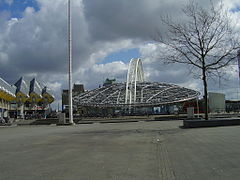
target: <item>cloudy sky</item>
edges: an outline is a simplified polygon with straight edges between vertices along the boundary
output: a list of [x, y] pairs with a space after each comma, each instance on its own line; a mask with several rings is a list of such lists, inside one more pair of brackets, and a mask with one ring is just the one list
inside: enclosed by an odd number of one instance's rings
[[[152, 81], [173, 83], [190, 88], [202, 91], [202, 83], [199, 79], [195, 79], [189, 72], [188, 67], [180, 65], [164, 65], [157, 57], [161, 56], [161, 46], [152, 40], [158, 31], [164, 33], [166, 29], [161, 23], [161, 16], [169, 14], [176, 20], [181, 21], [181, 8], [189, 0], [122, 0], [118, 1], [110, 0], [72, 0], [73, 12], [73, 64], [74, 74], [73, 81], [76, 83], [83, 83], [86, 89], [92, 89], [97, 87], [107, 78], [115, 78], [120, 82], [125, 81], [128, 64], [131, 58], [142, 58], [146, 79]], [[52, 90], [57, 100], [53, 106], [57, 108], [57, 103], [60, 102], [61, 90], [67, 88], [67, 66], [68, 60], [67, 49], [68, 45], [67, 36], [67, 0], [0, 0], [0, 77], [13, 84], [22, 76], [29, 80], [35, 76], [41, 84], [49, 86]], [[235, 64], [226, 74], [223, 80], [210, 80], [209, 91], [225, 92], [229, 99], [233, 99], [240, 98], [240, 91], [237, 67]], [[231, 15], [233, 26], [240, 30], [240, 0], [222, 0]], [[208, 0], [199, 0], [198, 3], [205, 6], [209, 4]], [[217, 0], [213, 3], [219, 3]]]

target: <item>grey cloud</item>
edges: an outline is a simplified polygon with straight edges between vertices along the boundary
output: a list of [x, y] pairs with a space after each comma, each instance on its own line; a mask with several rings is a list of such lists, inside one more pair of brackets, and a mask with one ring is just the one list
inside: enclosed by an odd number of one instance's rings
[[[86, 18], [89, 25], [89, 30], [93, 39], [102, 41], [115, 39], [122, 38], [138, 38], [144, 40], [152, 40], [157, 30], [165, 32], [165, 27], [161, 23], [161, 16], [168, 14], [174, 18], [178, 18], [181, 14], [181, 9], [184, 4], [189, 1], [185, 0], [167, 0], [169, 1], [161, 0], [123, 0], [119, 1], [107, 0], [83, 0], [84, 5], [85, 9]], [[206, 7], [209, 3], [209, 0], [202, 0], [198, 2]]]
[[[160, 16], [168, 12], [174, 17], [179, 16], [181, 5], [188, 0], [177, 1], [173, 0], [168, 1], [162, 0], [123, 0], [119, 1], [107, 0], [75, 0], [73, 6], [73, 39], [74, 81], [82, 82], [86, 83], [87, 88], [95, 88], [99, 82], [102, 82], [102, 77], [112, 76], [119, 77], [120, 80], [124, 80], [126, 71], [123, 66], [116, 64], [115, 67], [108, 65], [102, 67], [102, 69], [112, 68], [112, 72], [109, 75], [108, 71], [99, 72], [95, 63], [100, 62], [103, 57], [98, 54], [104, 54], [118, 50], [126, 44], [124, 48], [132, 47], [134, 43], [138, 46], [146, 41], [150, 41], [157, 29], [164, 32], [164, 28], [160, 23]], [[9, 12], [0, 12], [0, 53], [5, 54], [0, 56], [0, 76], [13, 84], [20, 76], [37, 76], [39, 80], [51, 84], [60, 83], [55, 93], [59, 95], [62, 88], [67, 88], [67, 5], [65, 0], [52, 1], [46, 0], [38, 0], [41, 9], [37, 12], [30, 8], [26, 9], [23, 17], [16, 22], [9, 23]], [[152, 64], [146, 64], [146, 71], [150, 72], [152, 71], [156, 72], [155, 77], [151, 75], [151, 80], [159, 80], [158, 74], [161, 76], [160, 80], [165, 78], [169, 80], [166, 71], [165, 76], [157, 73], [159, 67]], [[186, 81], [179, 79], [175, 82], [183, 83]], [[208, 0], [205, 0], [200, 2], [207, 5]], [[179, 68], [179, 74], [174, 77], [181, 77], [181, 73]], [[128, 40], [132, 42], [128, 44], [123, 40]], [[7, 57], [8, 61], [2, 58]], [[85, 70], [79, 71], [82, 67]], [[183, 72], [184, 78], [186, 77]]]
[[[175, 14], [185, 0], [178, 1], [177, 4], [175, 1], [145, 0], [134, 0], [130, 1], [124, 0], [120, 1], [104, 0], [93, 0], [89, 1], [83, 0], [74, 1], [73, 8], [73, 45], [74, 71], [80, 66], [88, 63], [91, 54], [102, 49], [106, 43], [120, 41], [124, 39], [132, 39], [151, 40], [151, 36], [155, 32], [162, 13], [171, 12]], [[30, 8], [26, 8], [23, 18], [14, 23], [10, 26], [5, 24], [0, 24], [3, 37], [0, 38], [0, 42], [5, 45], [0, 50], [9, 56], [9, 63], [1, 65], [0, 69], [3, 73], [6, 69], [10, 72], [14, 72], [16, 75], [27, 73], [54, 73], [61, 72], [66, 73], [67, 65], [67, 12], [66, 1], [60, 0], [55, 3], [51, 1], [42, 0], [38, 0], [41, 7], [39, 12], [35, 12]]]
[[[29, 8], [26, 9], [24, 17], [10, 26], [4, 26], [5, 30], [5, 35], [2, 43], [6, 45], [6, 48], [0, 50], [6, 52], [9, 56], [10, 61], [6, 66], [8, 67], [8, 71], [13, 71], [17, 74], [22, 72], [27, 73], [50, 73], [63, 72], [67, 67], [67, 17], [66, 4], [62, 3], [58, 8], [44, 7], [38, 12], [35, 12]], [[90, 49], [87, 40], [86, 42], [87, 33], [83, 17], [79, 16], [79, 20], [73, 19], [74, 23], [73, 32], [74, 33], [73, 40], [73, 56], [75, 57], [74, 66], [76, 70], [78, 65], [85, 62], [90, 53]], [[77, 7], [75, 7], [73, 14], [77, 14]], [[81, 58], [77, 58], [80, 56], [81, 54]]]

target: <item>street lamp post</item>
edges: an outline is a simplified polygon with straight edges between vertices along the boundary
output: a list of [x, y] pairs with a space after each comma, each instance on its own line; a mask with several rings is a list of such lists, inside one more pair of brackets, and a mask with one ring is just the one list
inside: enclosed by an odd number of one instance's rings
[[68, 28], [69, 44], [69, 122], [70, 124], [74, 124], [73, 119], [73, 111], [72, 94], [72, 34], [71, 30], [72, 31], [71, 14], [71, 2], [72, 1], [68, 0]]

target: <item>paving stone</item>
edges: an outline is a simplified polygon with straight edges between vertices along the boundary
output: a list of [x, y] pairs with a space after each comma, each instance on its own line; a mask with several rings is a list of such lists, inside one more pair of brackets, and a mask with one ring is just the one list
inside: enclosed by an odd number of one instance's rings
[[208, 180], [235, 179], [239, 179], [240, 173], [240, 143], [239, 139], [240, 135], [240, 126], [193, 129], [180, 129], [179, 126], [182, 125], [182, 121], [159, 121], [157, 122], [146, 122], [111, 124], [85, 124], [67, 127], [55, 126], [34, 126], [8, 127], [0, 129], [0, 165], [1, 169], [0, 174], [0, 179], [23, 180], [44, 180], [48, 179], [59, 180], [67, 179], [69, 180], [84, 179], [97, 180], [101, 179], [108, 180], [160, 180], [191, 180], [204, 179]]

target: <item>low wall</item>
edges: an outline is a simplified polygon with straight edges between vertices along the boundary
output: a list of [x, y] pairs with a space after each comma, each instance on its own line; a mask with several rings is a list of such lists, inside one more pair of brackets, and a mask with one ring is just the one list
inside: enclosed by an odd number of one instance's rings
[[210, 127], [225, 126], [240, 125], [240, 119], [215, 119], [213, 120], [184, 120], [183, 123], [183, 127], [185, 128], [189, 128], [206, 127]]

